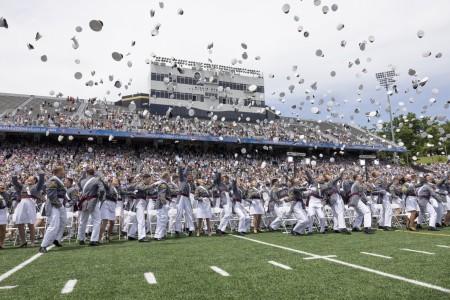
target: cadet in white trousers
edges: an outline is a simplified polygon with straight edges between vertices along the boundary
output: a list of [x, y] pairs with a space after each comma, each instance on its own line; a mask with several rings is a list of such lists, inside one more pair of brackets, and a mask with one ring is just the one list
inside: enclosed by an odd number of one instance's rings
[[248, 229], [247, 225], [250, 220], [250, 216], [248, 214], [245, 210], [242, 203], [243, 199], [245, 199], [246, 195], [246, 191], [242, 188], [242, 182], [239, 180], [233, 180], [232, 183], [234, 212], [238, 217], [239, 221], [238, 230], [238, 235], [245, 235]]
[[179, 194], [179, 185], [178, 187], [179, 182], [178, 179], [179, 179], [178, 175], [173, 175], [172, 177], [172, 181], [168, 182], [170, 191], [171, 191], [171, 200], [169, 204], [168, 203], [169, 209], [168, 207], [169, 228], [169, 232], [172, 233], [175, 231], [175, 222], [177, 214], [176, 213]]
[[420, 218], [420, 215], [424, 216], [427, 211], [430, 215], [429, 222], [429, 226], [428, 231], [440, 231], [436, 227], [437, 219], [437, 215], [436, 208], [431, 204], [433, 198], [441, 202], [445, 201], [444, 196], [437, 194], [431, 185], [433, 181], [431, 175], [424, 175], [424, 183], [417, 191], [417, 195], [420, 212], [418, 221], [418, 225], [420, 225], [424, 217]]
[[296, 178], [291, 179], [291, 186], [289, 190], [289, 194], [291, 202], [291, 210], [294, 216], [298, 220], [291, 232], [291, 234], [298, 236], [300, 235], [304, 235], [308, 224], [308, 218], [307, 214], [305, 210], [305, 206], [302, 199], [305, 191], [306, 191], [306, 187], [300, 186], [300, 181]]
[[344, 216], [344, 203], [342, 198], [340, 194], [340, 190], [338, 187], [338, 181], [342, 179], [344, 169], [341, 169], [340, 174], [332, 180], [330, 175], [325, 175], [324, 177], [327, 184], [324, 194], [326, 197], [332, 211], [333, 217], [333, 231], [336, 233], [340, 233], [351, 234], [349, 230], [346, 228]]
[[[138, 234], [138, 238], [139, 242], [149, 242], [146, 236], [146, 228], [145, 211], [149, 212], [148, 207], [148, 202], [147, 197], [150, 193], [154, 193], [154, 188], [150, 184], [150, 179], [151, 179], [149, 174], [144, 174], [142, 177], [142, 182], [138, 183], [135, 187], [135, 192], [137, 200], [136, 209], [137, 228]], [[150, 217], [148, 213], [148, 218]]]
[[179, 167], [180, 195], [179, 201], [177, 207], [177, 214], [175, 220], [175, 231], [176, 237], [179, 237], [181, 230], [183, 213], [185, 214], [185, 218], [186, 224], [189, 229], [189, 236], [193, 236], [194, 226], [193, 218], [193, 214], [190, 199], [191, 189], [190, 185], [187, 180], [189, 169], [188, 165], [183, 171], [183, 167]]
[[308, 188], [309, 192], [309, 200], [307, 204], [307, 210], [309, 217], [309, 224], [308, 229], [309, 233], [313, 233], [313, 227], [314, 217], [317, 213], [319, 219], [320, 227], [319, 232], [324, 235], [325, 231], [325, 227], [326, 223], [325, 214], [324, 215], [322, 200], [323, 200], [322, 191], [326, 186], [324, 183], [324, 176], [322, 175], [318, 176], [316, 181], [307, 169], [305, 172], [309, 186]]
[[89, 246], [99, 246], [99, 235], [101, 219], [100, 212], [100, 203], [104, 196], [105, 192], [102, 181], [98, 177], [94, 177], [95, 173], [94, 169], [90, 168], [82, 172], [79, 182], [79, 185], [82, 195], [77, 205], [80, 212], [79, 217], [78, 239], [80, 246], [85, 244], [86, 227], [90, 216], [93, 224], [91, 237]]
[[63, 247], [60, 243], [65, 228], [67, 224], [67, 213], [65, 207], [66, 197], [65, 199], [66, 190], [61, 179], [65, 177], [65, 172], [63, 167], [55, 167], [53, 170], [53, 176], [49, 179], [46, 190], [47, 196], [47, 200], [45, 206], [45, 213], [48, 218], [47, 221], [48, 226], [47, 228], [39, 250], [40, 253], [47, 253], [47, 247], [53, 244], [57, 247]]
[[220, 221], [219, 226], [216, 232], [219, 236], [226, 234], [226, 229], [230, 220], [232, 217], [232, 201], [230, 196], [231, 186], [228, 175], [222, 176], [220, 171], [216, 175], [215, 184], [219, 191], [220, 199], [220, 204], [223, 209], [223, 215]]
[[392, 195], [388, 192], [387, 192], [383, 194], [382, 199], [382, 210], [378, 221], [379, 227], [379, 229], [384, 229], [387, 231], [391, 230], [392, 222], [392, 215], [393, 217], [391, 202]]
[[354, 224], [352, 231], [358, 231], [363, 218], [364, 220], [364, 233], [368, 234], [372, 234], [375, 232], [371, 228], [371, 213], [367, 206], [363, 202], [362, 200], [367, 200], [365, 193], [365, 187], [361, 182], [363, 179], [361, 175], [355, 174], [353, 177], [354, 182], [351, 188], [350, 198], [349, 203], [349, 207], [353, 207], [357, 214], [357, 218], [355, 219]]
[[285, 204], [285, 200], [288, 200], [289, 196], [289, 191], [286, 185], [280, 186], [279, 183], [279, 179], [272, 179], [272, 187], [270, 195], [269, 207], [269, 211], [273, 211], [276, 217], [268, 227], [269, 231], [273, 231], [277, 230], [282, 223], [285, 216], [284, 206]]
[[157, 192], [158, 198], [155, 202], [155, 207], [157, 211], [157, 224], [154, 237], [154, 240], [159, 241], [163, 240], [166, 236], [166, 232], [168, 219], [169, 201], [171, 200], [171, 193], [168, 182], [170, 181], [170, 174], [166, 172], [162, 174], [162, 181], [157, 183]]

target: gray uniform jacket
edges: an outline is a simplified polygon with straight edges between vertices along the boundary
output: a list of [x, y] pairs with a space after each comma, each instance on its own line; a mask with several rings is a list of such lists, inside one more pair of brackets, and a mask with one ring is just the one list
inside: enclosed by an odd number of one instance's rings
[[417, 190], [417, 194], [418, 200], [422, 200], [430, 201], [431, 196], [432, 197], [438, 201], [440, 202], [444, 202], [446, 201], [445, 196], [440, 195], [436, 193], [432, 187], [427, 183], [424, 184], [424, 185]]
[[102, 182], [99, 178], [92, 176], [86, 176], [86, 172], [82, 172], [79, 180], [79, 184], [81, 191], [82, 195], [82, 199], [84, 197], [90, 197], [95, 198], [100, 200], [104, 200], [103, 199], [105, 192], [104, 186]]
[[355, 181], [352, 186], [351, 189], [349, 204], [349, 206], [351, 206], [356, 207], [358, 203], [360, 200], [364, 202], [368, 201], [367, 200], [365, 192], [365, 187], [361, 182], [357, 181]]

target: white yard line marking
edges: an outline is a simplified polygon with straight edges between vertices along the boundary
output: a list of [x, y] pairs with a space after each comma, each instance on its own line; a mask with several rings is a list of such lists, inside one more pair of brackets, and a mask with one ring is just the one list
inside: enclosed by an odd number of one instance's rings
[[145, 278], [149, 284], [156, 284], [157, 282], [155, 277], [153, 273], [149, 272], [144, 274]]
[[229, 273], [228, 273], [225, 271], [215, 266], [211, 266], [210, 268], [214, 271], [223, 276], [226, 277], [230, 276]]
[[450, 248], [450, 246], [440, 245], [435, 245], [438, 247], [446, 248]]
[[363, 252], [359, 252], [362, 254], [364, 254], [377, 257], [388, 259], [392, 259], [392, 257], [382, 255], [373, 253]]
[[0, 290], [7, 289], [12, 289], [18, 287], [16, 286], [2, 286], [1, 288], [0, 286]]
[[305, 260], [309, 260], [320, 259], [329, 258], [336, 257], [336, 255], [329, 255], [325, 256], [318, 256], [312, 257], [302, 258]]
[[293, 269], [288, 266], [278, 263], [274, 261], [268, 261], [268, 263], [278, 267], [282, 268], [286, 270], [291, 270]]
[[[41, 253], [37, 253], [39, 254], [36, 254], [27, 260], [23, 262], [17, 266], [5, 273], [0, 276], [0, 282], [1, 282], [6, 279], [13, 274], [26, 266], [38, 258], [43, 254]], [[49, 250], [55, 246], [53, 245], [51, 245], [51, 246], [46, 249]]]
[[[387, 273], [372, 269], [357, 265], [331, 258], [324, 257], [321, 259], [332, 262], [353, 268], [376, 274], [382, 276], [395, 279], [413, 284], [424, 287], [440, 291], [446, 293], [450, 294], [450, 289], [445, 288], [438, 286], [415, 280]], [[290, 248], [268, 243], [257, 240], [252, 239], [245, 237], [233, 235], [230, 235], [237, 238], [248, 240], [257, 243], [277, 248], [293, 252], [310, 256], [317, 257], [318, 255]]]
[[400, 250], [412, 252], [425, 254], [430, 255], [434, 255], [434, 253], [423, 251], [408, 249], [402, 249]]
[[76, 286], [77, 281], [76, 279], [72, 279], [67, 281], [61, 292], [62, 294], [66, 294], [70, 293], [74, 290], [75, 284]]

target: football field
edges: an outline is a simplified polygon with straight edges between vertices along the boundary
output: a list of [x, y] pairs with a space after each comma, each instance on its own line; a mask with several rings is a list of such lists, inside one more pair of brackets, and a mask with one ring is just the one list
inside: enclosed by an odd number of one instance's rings
[[74, 242], [63, 241], [63, 248], [51, 248], [47, 254], [37, 254], [38, 248], [19, 249], [10, 247], [0, 252], [0, 299], [182, 299], [391, 299], [450, 299], [450, 227], [437, 232], [422, 231], [415, 233], [400, 230], [393, 232], [378, 231], [373, 236], [355, 232], [351, 235], [333, 234], [295, 237], [281, 232], [253, 234], [242, 237], [230, 235], [222, 237], [171, 237], [161, 242], [139, 243], [135, 241], [116, 240], [98, 247], [80, 246]]

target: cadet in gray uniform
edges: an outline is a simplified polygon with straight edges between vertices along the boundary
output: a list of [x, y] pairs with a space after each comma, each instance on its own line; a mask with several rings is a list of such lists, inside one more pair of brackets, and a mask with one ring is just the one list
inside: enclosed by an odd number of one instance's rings
[[272, 179], [272, 187], [270, 196], [269, 207], [268, 205], [269, 212], [274, 211], [276, 217], [268, 227], [269, 231], [273, 231], [277, 230], [282, 223], [283, 219], [285, 215], [284, 211], [282, 209], [285, 203], [285, 201], [289, 200], [289, 189], [284, 184], [280, 186], [278, 179]]
[[162, 174], [161, 181], [157, 183], [157, 193], [158, 197], [155, 201], [154, 207], [157, 211], [157, 223], [154, 238], [157, 241], [161, 241], [165, 238], [168, 219], [169, 202], [171, 199], [171, 193], [168, 182], [170, 181], [170, 174], [166, 172]]
[[170, 210], [172, 209], [173, 212], [177, 209], [177, 205], [180, 193], [178, 184], [179, 184], [178, 178], [179, 179], [178, 175], [173, 175], [172, 177], [172, 181], [168, 182], [169, 188], [171, 192], [171, 198], [169, 202], [169, 211], [168, 215], [169, 219], [169, 232], [173, 233], [175, 231], [174, 228], [176, 217], [176, 213], [173, 213]]
[[[150, 242], [146, 237], [146, 226], [145, 213], [147, 210], [148, 204], [147, 195], [149, 194], [149, 190], [153, 190], [150, 184], [150, 179], [151, 179], [149, 174], [144, 174], [142, 177], [142, 182], [139, 182], [135, 187], [136, 201], [137, 199], [136, 210], [137, 226], [139, 242]], [[149, 213], [147, 217], [150, 217]]]
[[437, 213], [435, 209], [431, 204], [431, 197], [439, 201], [444, 201], [443, 197], [437, 194], [431, 186], [432, 179], [431, 175], [426, 175], [424, 178], [424, 183], [417, 191], [417, 195], [420, 212], [423, 216], [428, 212], [430, 216], [429, 221], [429, 226], [428, 231], [440, 231], [435, 226], [437, 219]]
[[120, 182], [118, 178], [111, 178], [108, 183], [104, 182], [105, 194], [105, 198], [101, 205], [101, 225], [99, 237], [100, 241], [102, 240], [106, 227], [109, 222], [109, 226], [106, 238], [107, 241], [111, 241], [111, 235], [113, 230], [114, 224], [116, 218], [115, 214], [116, 206], [117, 201], [120, 199]]
[[295, 178], [291, 180], [292, 185], [290, 189], [290, 195], [292, 203], [291, 204], [291, 211], [293, 212], [294, 216], [297, 220], [296, 224], [291, 232], [292, 235], [299, 236], [304, 235], [308, 225], [309, 221], [304, 202], [303, 203], [304, 194], [307, 190], [306, 181], [303, 187], [300, 183], [299, 179]]
[[[350, 198], [349, 203], [349, 207], [353, 207], [359, 218], [364, 218], [364, 231], [366, 234], [370, 234], [374, 233], [371, 228], [371, 213], [367, 206], [365, 205], [363, 201], [367, 201], [365, 191], [365, 187], [362, 182], [363, 179], [361, 175], [355, 174], [353, 177], [354, 182], [351, 188]], [[355, 224], [357, 224], [357, 219], [355, 219]], [[356, 228], [357, 230], [353, 230], [355, 231], [359, 230], [356, 226]], [[355, 229], [355, 225], [354, 228]]]
[[71, 178], [65, 178], [63, 182], [66, 189], [66, 197], [67, 203], [66, 208], [69, 208], [74, 206], [79, 200], [79, 192], [77, 187], [73, 185], [73, 179]]
[[49, 252], [45, 249], [53, 243], [57, 247], [63, 247], [60, 243], [67, 223], [67, 213], [65, 208], [66, 198], [66, 190], [62, 181], [65, 176], [65, 172], [63, 167], [60, 166], [53, 169], [53, 175], [48, 181], [46, 190], [47, 196], [47, 200], [45, 204], [45, 216], [47, 216], [47, 222], [48, 226], [47, 228], [39, 250], [40, 253], [45, 253]]
[[374, 181], [372, 189], [372, 195], [378, 196], [377, 203], [382, 205], [382, 210], [380, 213], [380, 217], [378, 221], [379, 229], [386, 229], [387, 231], [391, 230], [392, 220], [393, 212], [392, 214], [391, 200], [391, 196], [388, 192], [388, 184], [381, 178], [381, 174], [375, 171], [372, 174]]
[[[74, 208], [79, 200], [79, 193], [78, 188], [72, 183], [74, 182], [72, 178], [65, 178], [63, 182], [66, 189], [66, 203], [65, 208], [66, 206], [66, 211], [74, 212]], [[74, 234], [74, 232], [76, 228], [76, 224], [78, 223], [77, 218], [74, 214], [72, 218], [67, 220], [71, 228], [70, 229], [68, 234], [68, 238], [71, 239]]]
[[215, 184], [219, 190], [220, 198], [220, 206], [223, 207], [223, 217], [221, 218], [219, 226], [216, 232], [219, 236], [226, 234], [226, 229], [230, 220], [232, 216], [232, 201], [230, 196], [231, 186], [228, 175], [222, 176], [219, 171], [216, 175]]
[[344, 216], [344, 203], [342, 198], [339, 192], [339, 189], [337, 185], [338, 181], [342, 178], [344, 172], [340, 172], [338, 176], [336, 176], [332, 181], [330, 175], [325, 175], [325, 179], [326, 185], [323, 192], [324, 197], [327, 201], [332, 209], [333, 217], [333, 229], [335, 233], [339, 233], [351, 234], [351, 232], [346, 228]]
[[93, 225], [91, 238], [89, 246], [99, 246], [99, 235], [101, 219], [100, 214], [100, 203], [104, 196], [105, 192], [103, 184], [101, 180], [94, 176], [95, 172], [94, 169], [88, 169], [82, 172], [80, 177], [79, 184], [82, 194], [80, 199], [77, 205], [80, 212], [79, 217], [78, 240], [81, 246], [85, 244], [85, 235], [87, 223], [90, 215], [92, 220]]
[[250, 216], [248, 214], [245, 210], [242, 203], [243, 200], [246, 199], [246, 191], [242, 188], [242, 184], [240, 180], [233, 180], [232, 182], [233, 198], [233, 207], [234, 213], [238, 216], [239, 220], [238, 231], [238, 235], [244, 236], [247, 231], [247, 225], [250, 220]]
[[188, 181], [187, 178], [189, 170], [189, 165], [183, 171], [183, 167], [179, 167], [179, 180], [180, 184], [179, 186], [180, 194], [179, 201], [177, 207], [177, 213], [175, 221], [175, 231], [176, 237], [179, 237], [181, 230], [181, 224], [183, 213], [185, 214], [185, 218], [186, 224], [189, 229], [189, 236], [193, 236], [194, 227], [193, 216], [193, 212], [190, 200], [190, 194], [194, 191], [191, 191], [191, 186]]

